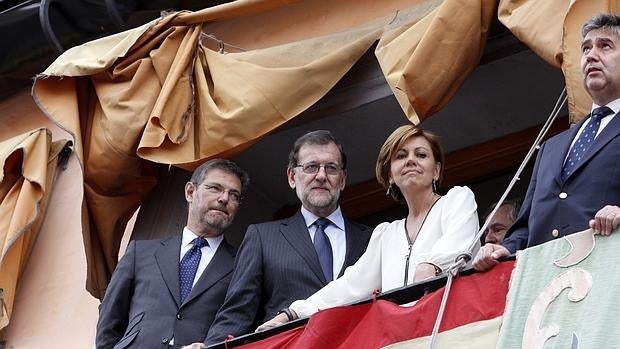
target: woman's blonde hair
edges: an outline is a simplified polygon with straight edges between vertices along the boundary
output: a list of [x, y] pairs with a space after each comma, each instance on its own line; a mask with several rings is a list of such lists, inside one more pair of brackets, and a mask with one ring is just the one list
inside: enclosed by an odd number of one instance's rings
[[400, 189], [395, 185], [390, 186], [390, 171], [392, 155], [401, 147], [403, 143], [413, 137], [423, 137], [429, 142], [435, 161], [441, 164], [437, 185], [439, 185], [443, 176], [443, 172], [445, 161], [445, 157], [442, 145], [439, 141], [439, 137], [431, 132], [423, 130], [419, 126], [411, 125], [405, 125], [399, 127], [390, 134], [382, 146], [377, 159], [375, 171], [377, 180], [391, 195], [395, 201], [403, 202], [404, 198]]

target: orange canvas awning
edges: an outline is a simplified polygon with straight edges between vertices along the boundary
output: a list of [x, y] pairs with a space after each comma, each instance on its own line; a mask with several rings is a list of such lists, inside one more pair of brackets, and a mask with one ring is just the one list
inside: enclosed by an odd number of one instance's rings
[[11, 138], [0, 143], [0, 164], [2, 168], [0, 175], [0, 288], [2, 292], [0, 296], [0, 329], [8, 325], [12, 312], [16, 289], [22, 272], [31, 253], [43, 220], [56, 175], [59, 159], [70, 153], [68, 149], [69, 141], [65, 140], [52, 142], [51, 133], [46, 129], [38, 129], [27, 133]]
[[[170, 164], [189, 169], [211, 157], [229, 157], [245, 149], [262, 137], [310, 107], [326, 94], [377, 40], [376, 55], [390, 85], [408, 118], [416, 124], [444, 106], [480, 60], [496, 0], [434, 0], [367, 2], [374, 11], [364, 11], [365, 3], [349, 0], [338, 1], [295, 1], [238, 1], [192, 13], [178, 12], [134, 29], [73, 48], [61, 56], [36, 79], [32, 94], [45, 113], [75, 136], [76, 152], [84, 166], [85, 198], [83, 226], [88, 266], [87, 290], [101, 299], [116, 263], [119, 245], [126, 222], [155, 185], [154, 163]], [[213, 32], [234, 32], [235, 26], [266, 20], [278, 42], [243, 50], [236, 49], [223, 38], [218, 47]], [[284, 24], [295, 20], [294, 30]], [[317, 15], [324, 25], [317, 29]]]
[[426, 15], [411, 19], [409, 23], [388, 31], [382, 35], [375, 52], [390, 87], [410, 121], [417, 123], [437, 112], [446, 105], [472, 71], [477, 67], [484, 50], [489, 29], [493, 18], [496, 1], [477, 1], [463, 0], [461, 1], [447, 1], [434, 9]]

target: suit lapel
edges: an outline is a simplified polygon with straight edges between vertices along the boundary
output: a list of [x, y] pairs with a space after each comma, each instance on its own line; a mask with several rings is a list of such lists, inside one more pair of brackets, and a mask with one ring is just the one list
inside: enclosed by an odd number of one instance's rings
[[549, 159], [545, 157], [545, 160], [553, 171], [555, 181], [558, 185], [562, 186], [562, 179], [561, 175], [566, 157], [570, 148], [572, 142], [581, 126], [585, 122], [586, 118], [569, 129], [565, 132], [561, 133], [555, 137], [550, 139], [545, 145], [546, 154], [550, 154]]
[[323, 284], [326, 284], [326, 280], [324, 276], [313, 244], [301, 212], [300, 212], [286, 220], [282, 221], [280, 228], [280, 230], [284, 237], [298, 254], [305, 260], [314, 274], [320, 279]]
[[167, 240], [162, 241], [162, 246], [155, 253], [155, 258], [164, 281], [170, 293], [179, 307], [180, 303], [179, 278], [179, 263], [182, 235], [179, 234]]
[[211, 260], [196, 283], [192, 288], [184, 304], [188, 303], [193, 299], [208, 289], [231, 272], [232, 272], [234, 259], [227, 242], [224, 239], [219, 246], [216, 252]]
[[337, 277], [341, 277], [347, 267], [348, 266], [354, 264], [355, 258], [361, 254], [360, 252], [365, 250], [366, 246], [364, 239], [354, 238], [361, 233], [366, 228], [362, 228], [350, 223], [345, 217], [345, 225], [346, 247], [346, 253], [344, 262], [342, 267]]
[[567, 179], [567, 180], [583, 166], [597, 153], [608, 143], [614, 138], [620, 134], [620, 117], [617, 113], [613, 118], [594, 140], [592, 146], [585, 152], [583, 157], [571, 173]]

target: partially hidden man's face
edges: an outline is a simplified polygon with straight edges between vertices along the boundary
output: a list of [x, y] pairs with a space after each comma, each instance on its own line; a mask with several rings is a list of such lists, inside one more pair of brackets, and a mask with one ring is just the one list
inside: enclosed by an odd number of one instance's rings
[[241, 182], [237, 175], [215, 168], [209, 170], [202, 183], [196, 184], [189, 182], [186, 184], [185, 191], [186, 199], [189, 203], [188, 222], [188, 227], [195, 233], [201, 235], [219, 235], [231, 224], [239, 208], [241, 195]]
[[295, 190], [298, 197], [306, 209], [319, 216], [333, 212], [337, 208], [340, 192], [344, 189], [346, 180], [346, 171], [342, 169], [342, 161], [339, 149], [335, 143], [329, 143], [325, 145], [315, 144], [305, 144], [300, 147], [298, 154], [298, 164], [301, 165], [311, 163], [322, 165], [336, 165], [339, 169], [336, 174], [328, 174], [323, 166], [321, 166], [316, 174], [309, 174], [304, 172], [301, 167], [297, 167], [287, 170], [288, 181], [291, 188]]
[[592, 97], [596, 104], [603, 105], [615, 99], [620, 97], [620, 37], [614, 32], [607, 30], [597, 29], [587, 33], [582, 42], [581, 49], [582, 47], [581, 67], [583, 75], [583, 80], [585, 88]]
[[485, 239], [485, 243], [489, 243], [500, 244], [504, 239], [506, 235], [507, 231], [511, 226], [514, 223], [510, 216], [511, 211], [511, 207], [507, 205], [502, 205], [491, 219], [487, 227], [486, 232]]

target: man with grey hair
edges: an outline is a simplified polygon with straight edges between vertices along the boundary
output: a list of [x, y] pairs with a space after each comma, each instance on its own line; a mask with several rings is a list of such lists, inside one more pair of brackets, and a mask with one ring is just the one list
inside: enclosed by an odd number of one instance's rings
[[296, 140], [289, 155], [289, 161], [286, 173], [289, 186], [294, 190], [302, 204], [301, 209], [293, 216], [282, 220], [250, 225], [242, 242], [235, 264], [235, 270], [225, 301], [209, 331], [205, 344], [211, 344], [224, 341], [228, 335], [237, 336], [253, 332], [256, 327], [285, 309], [293, 300], [306, 298], [343, 273], [345, 268], [355, 263], [366, 249], [371, 233], [368, 227], [354, 223], [344, 218], [338, 203], [341, 191], [345, 188], [346, 176], [346, 156], [341, 145], [329, 131], [320, 130], [307, 133]]
[[620, 110], [620, 16], [613, 14], [599, 14], [586, 22], [582, 29], [582, 50], [581, 67], [584, 85], [593, 101], [590, 115], [568, 130], [547, 140], [539, 150], [529, 187], [519, 216], [509, 231], [512, 235], [500, 245], [489, 243], [481, 248], [474, 261], [474, 267], [478, 270], [486, 270], [497, 264], [499, 259], [526, 247], [537, 245], [590, 227], [602, 235], [608, 235], [620, 225], [620, 118], [617, 114]]
[[491, 218], [489, 216], [497, 204], [497, 202], [492, 204], [485, 215], [483, 223], [489, 221], [482, 238], [482, 242], [485, 243], [501, 244], [505, 238], [508, 230], [516, 220], [519, 211], [520, 203], [518, 199], [510, 199], [502, 202], [496, 213]]
[[206, 162], [197, 168], [185, 186], [185, 197], [188, 204], [187, 224], [182, 233], [168, 239], [135, 241], [130, 243], [125, 254], [115, 269], [101, 305], [96, 336], [96, 348], [144, 348], [179, 347], [198, 341], [202, 341], [224, 299], [232, 274], [236, 249], [223, 239], [223, 232], [232, 222], [241, 204], [242, 194], [248, 186], [249, 180], [248, 174], [230, 160], [214, 159]]

